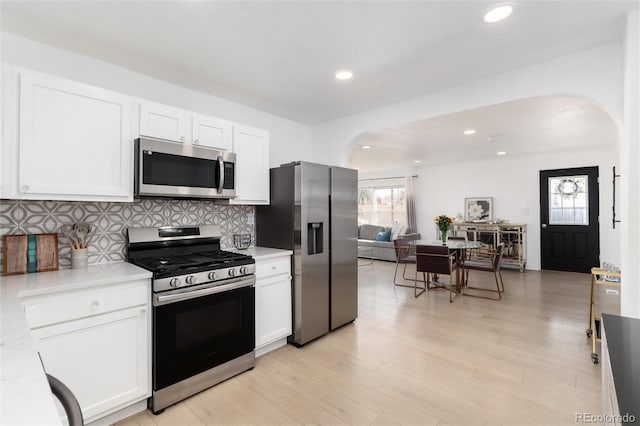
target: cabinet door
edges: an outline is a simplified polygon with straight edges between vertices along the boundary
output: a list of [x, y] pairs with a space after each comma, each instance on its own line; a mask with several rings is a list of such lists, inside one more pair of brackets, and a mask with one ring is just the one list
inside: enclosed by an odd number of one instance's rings
[[266, 278], [258, 279], [256, 283], [256, 348], [266, 345], [291, 334], [292, 330], [291, 280], [291, 276], [287, 274]]
[[17, 163], [18, 167], [15, 198], [102, 201], [132, 201], [131, 168], [132, 146], [130, 120], [133, 98], [91, 86], [32, 71], [21, 70], [19, 76], [19, 142]]
[[187, 134], [187, 121], [189, 116], [189, 112], [181, 109], [149, 101], [141, 101], [140, 106], [140, 135], [186, 143], [189, 139]]
[[46, 371], [67, 385], [79, 401], [85, 422], [90, 422], [125, 406], [150, 396], [150, 383], [148, 369], [150, 359], [148, 339], [148, 313], [146, 305], [141, 306], [38, 329], [32, 331]]
[[193, 144], [196, 145], [223, 150], [232, 150], [233, 127], [231, 122], [211, 117], [200, 115], [193, 115], [192, 120], [192, 130]]
[[232, 204], [269, 204], [269, 135], [267, 131], [252, 128], [244, 126], [234, 126], [233, 148], [236, 155], [236, 189], [237, 199], [229, 201]]

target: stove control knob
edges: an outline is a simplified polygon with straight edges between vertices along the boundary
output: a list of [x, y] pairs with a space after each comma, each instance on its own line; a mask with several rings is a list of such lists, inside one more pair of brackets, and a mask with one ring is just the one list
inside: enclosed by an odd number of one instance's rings
[[245, 266], [241, 266], [243, 267], [240, 267], [240, 274], [244, 275], [247, 274], [247, 268]]
[[196, 282], [196, 278], [192, 275], [188, 276], [187, 276], [185, 281], [186, 281], [187, 284], [195, 284]]
[[216, 274], [213, 270], [212, 272], [209, 272], [208, 277], [211, 280], [215, 280], [216, 278]]
[[228, 274], [229, 276], [234, 277], [236, 274], [236, 270], [234, 268], [230, 268], [232, 269], [229, 269]]
[[170, 286], [175, 288], [179, 286], [180, 282], [181, 281], [177, 278], [172, 278], [170, 281]]

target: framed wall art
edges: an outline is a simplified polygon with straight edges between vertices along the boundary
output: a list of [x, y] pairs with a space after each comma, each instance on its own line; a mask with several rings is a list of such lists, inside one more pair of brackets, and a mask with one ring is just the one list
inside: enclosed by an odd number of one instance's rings
[[483, 197], [481, 198], [465, 198], [464, 213], [465, 211], [465, 221], [470, 222], [488, 222], [493, 220], [493, 197]]

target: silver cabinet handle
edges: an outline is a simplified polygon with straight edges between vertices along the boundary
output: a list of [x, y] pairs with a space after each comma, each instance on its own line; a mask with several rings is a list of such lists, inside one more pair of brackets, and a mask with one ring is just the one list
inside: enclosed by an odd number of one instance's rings
[[94, 312], [98, 309], [99, 305], [99, 302], [97, 301], [93, 301], [90, 306], [90, 310], [93, 312]]
[[543, 228], [547, 228], [547, 224], [542, 224], [541, 227]]
[[28, 185], [24, 185], [20, 187], [20, 192], [28, 192], [30, 188], [29, 187]]
[[199, 139], [195, 139], [193, 143], [197, 145], [199, 144]]
[[185, 141], [185, 137], [183, 136], [180, 137], [180, 142], [184, 142]]

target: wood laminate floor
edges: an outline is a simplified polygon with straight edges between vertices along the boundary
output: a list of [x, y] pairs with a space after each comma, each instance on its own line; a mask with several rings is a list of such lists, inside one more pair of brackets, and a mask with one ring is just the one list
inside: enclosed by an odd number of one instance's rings
[[[118, 425], [259, 425], [263, 424], [372, 425], [543, 425], [576, 424], [576, 413], [600, 413], [600, 366], [592, 364], [590, 342], [586, 337], [590, 275], [547, 271], [503, 271], [506, 293], [500, 302], [460, 296], [450, 305], [446, 291], [432, 290], [414, 299], [412, 289], [392, 286], [394, 263], [375, 261], [373, 266], [359, 266], [359, 316], [357, 321], [300, 348], [289, 345], [257, 359], [255, 368], [171, 407], [158, 417], [147, 411], [122, 421]], [[493, 278], [491, 274], [471, 271], [471, 281], [491, 286]], [[608, 304], [608, 312], [615, 312], [618, 307], [616, 302]]]

